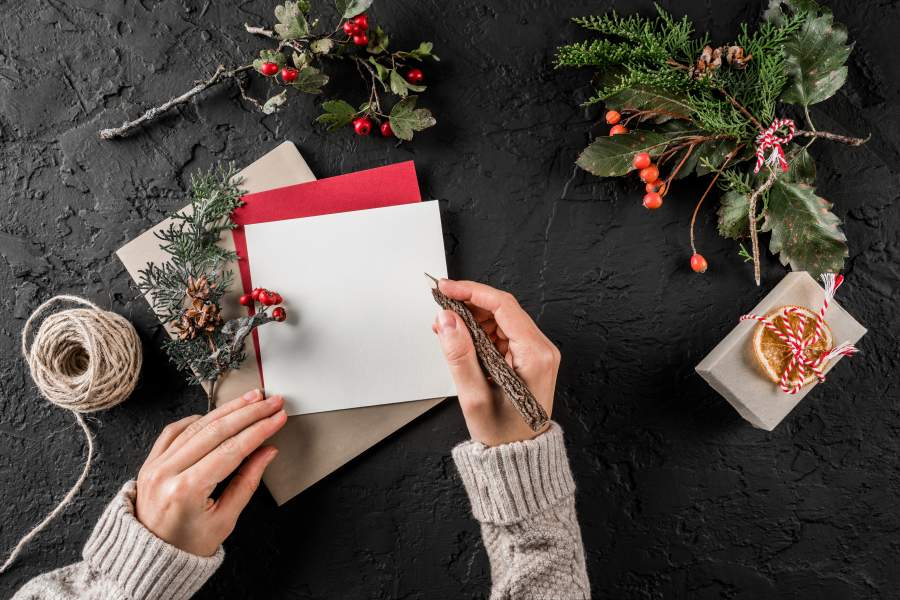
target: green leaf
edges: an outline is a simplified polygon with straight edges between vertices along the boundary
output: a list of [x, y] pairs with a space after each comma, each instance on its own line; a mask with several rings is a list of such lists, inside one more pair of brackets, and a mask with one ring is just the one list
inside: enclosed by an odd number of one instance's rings
[[408, 141], [412, 139], [414, 132], [423, 130], [436, 124], [436, 120], [428, 109], [420, 108], [416, 108], [417, 96], [410, 96], [394, 104], [389, 119], [392, 131], [397, 138]]
[[344, 19], [348, 19], [358, 15], [368, 9], [374, 1], [372, 0], [336, 0], [335, 4], [338, 12], [342, 17]]
[[636, 86], [631, 88], [626, 88], [605, 99], [606, 108], [618, 110], [650, 111], [649, 115], [643, 116], [641, 120], [650, 119], [659, 124], [670, 119], [689, 119], [692, 111], [687, 98], [677, 93], [666, 90], [657, 90], [641, 86]]
[[292, 55], [292, 60], [294, 65], [298, 70], [303, 69], [310, 65], [312, 62], [312, 55], [308, 52], [305, 51], [301, 53], [295, 52]]
[[738, 191], [732, 190], [723, 195], [720, 201], [720, 206], [718, 210], [718, 230], [721, 236], [735, 240], [743, 238], [749, 235], [749, 195]]
[[334, 46], [334, 41], [330, 38], [326, 37], [315, 40], [310, 43], [310, 49], [314, 54], [321, 55], [325, 55], [329, 53]]
[[376, 71], [377, 77], [383, 88], [386, 92], [388, 89], [389, 82], [390, 76], [390, 72], [387, 68], [382, 65], [371, 55], [368, 62], [373, 65]]
[[316, 121], [327, 126], [328, 131], [333, 131], [351, 123], [357, 112], [352, 105], [342, 100], [331, 100], [323, 103], [322, 107], [325, 112], [317, 117]]
[[657, 155], [663, 151], [666, 145], [672, 138], [672, 134], [635, 130], [630, 133], [612, 136], [605, 136], [597, 138], [582, 152], [576, 161], [577, 165], [596, 176], [605, 177], [619, 176], [627, 174], [634, 168], [632, 164], [635, 153], [646, 152], [652, 156]]
[[410, 90], [417, 92], [424, 92], [427, 86], [415, 85], [410, 83], [398, 73], [394, 68], [390, 70], [389, 80], [390, 88], [393, 93], [405, 98], [408, 94]]
[[410, 58], [416, 60], [421, 61], [425, 58], [429, 57], [436, 61], [440, 60], [438, 56], [432, 53], [433, 43], [429, 42], [421, 42], [417, 48], [411, 51], [405, 52], [397, 52], [398, 55], [404, 58]]
[[786, 6], [792, 13], [805, 12], [806, 19], [802, 26], [787, 39], [784, 45], [786, 70], [789, 80], [780, 97], [783, 102], [804, 106], [808, 106], [830, 98], [844, 85], [847, 77], [846, 62], [852, 49], [852, 44], [847, 44], [847, 30], [843, 25], [834, 22], [832, 12], [809, 0], [781, 2], [773, 0], [764, 17], [775, 23], [783, 22], [786, 17], [782, 5]]
[[816, 172], [816, 168], [814, 160], [804, 147], [795, 157], [790, 160], [789, 166], [789, 170], [782, 176], [786, 181], [798, 183], [804, 183], [811, 186], [815, 184]]
[[369, 39], [369, 43], [367, 47], [367, 52], [374, 54], [378, 54], [386, 51], [389, 43], [389, 37], [379, 25], [375, 29], [370, 31]]
[[700, 145], [695, 151], [697, 154], [696, 175], [702, 176], [721, 168], [729, 154], [734, 151], [737, 142], [729, 139], [723, 139], [719, 140], [709, 140]]
[[322, 88], [329, 81], [329, 77], [316, 68], [311, 66], [307, 66], [299, 71], [297, 79], [292, 84], [293, 87], [301, 92], [311, 94], [318, 94], [322, 92]]
[[277, 111], [279, 107], [285, 103], [287, 99], [287, 91], [285, 90], [267, 99], [262, 108], [262, 112], [265, 114], [272, 114]]
[[840, 227], [840, 220], [831, 211], [832, 204], [815, 194], [814, 188], [806, 184], [789, 182], [778, 178], [770, 190], [768, 204], [762, 231], [771, 231], [769, 250], [778, 255], [782, 265], [791, 265], [792, 271], [807, 270], [814, 278], [825, 272], [839, 272], [843, 267], [844, 260], [849, 254], [845, 236]]
[[279, 23], [274, 25], [274, 29], [279, 38], [283, 40], [293, 40], [305, 37], [309, 34], [309, 27], [303, 10], [304, 5], [308, 11], [308, 3], [303, 3], [295, 1], [276, 6], [275, 11], [275, 16]]

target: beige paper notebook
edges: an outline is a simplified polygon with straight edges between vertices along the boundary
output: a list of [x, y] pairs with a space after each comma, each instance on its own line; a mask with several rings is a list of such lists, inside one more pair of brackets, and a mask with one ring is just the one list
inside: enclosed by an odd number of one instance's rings
[[[443, 398], [308, 414], [289, 417], [286, 425], [270, 442], [280, 450], [278, 457], [268, 468], [263, 479], [277, 503], [281, 505], [440, 402]], [[249, 194], [315, 180], [314, 176], [293, 143], [285, 142], [240, 172], [243, 179], [242, 186]], [[116, 253], [135, 282], [139, 272], [148, 262], [164, 262], [168, 257], [159, 247], [159, 241], [153, 234], [167, 227], [168, 219], [138, 236]], [[220, 381], [216, 396], [220, 403], [239, 396], [248, 390], [260, 387], [260, 378], [253, 354], [252, 341], [248, 338], [246, 351], [249, 357], [240, 369], [227, 374]], [[224, 318], [230, 318], [238, 314], [239, 283], [236, 278], [232, 288], [222, 301]], [[225, 247], [234, 250], [232, 235], [226, 234], [219, 242]]]

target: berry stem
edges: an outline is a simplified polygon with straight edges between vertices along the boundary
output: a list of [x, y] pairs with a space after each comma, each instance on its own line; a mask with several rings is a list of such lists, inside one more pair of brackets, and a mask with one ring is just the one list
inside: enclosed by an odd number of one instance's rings
[[745, 145], [741, 144], [736, 147], [726, 158], [722, 166], [716, 172], [710, 183], [697, 203], [693, 212], [690, 224], [690, 243], [693, 254], [699, 254], [696, 250], [694, 229], [697, 215], [702, 204], [721, 174], [727, 167], [730, 162]]
[[665, 184], [665, 188], [662, 193], [663, 198], [667, 194], [671, 187], [671, 183], [694, 150], [697, 144], [688, 144], [687, 150], [684, 156], [666, 180]]

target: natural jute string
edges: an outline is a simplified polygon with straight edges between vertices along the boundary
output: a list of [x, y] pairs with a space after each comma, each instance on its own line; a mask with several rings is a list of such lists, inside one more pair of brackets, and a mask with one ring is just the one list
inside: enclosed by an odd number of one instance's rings
[[[112, 407], [124, 401], [132, 392], [137, 382], [142, 362], [141, 343], [134, 328], [128, 320], [118, 314], [103, 310], [93, 303], [75, 296], [59, 295], [41, 304], [26, 321], [22, 334], [22, 353], [29, 367], [32, 378], [43, 396], [55, 405], [71, 411], [84, 433], [87, 444], [87, 457], [83, 471], [73, 486], [57, 506], [38, 524], [19, 541], [0, 570], [2, 574], [13, 563], [26, 544], [48, 525], [72, 500], [88, 476], [94, 453], [93, 438], [82, 415]], [[66, 309], [46, 316], [30, 341], [32, 330], [45, 312], [55, 303], [70, 303], [88, 307]]]

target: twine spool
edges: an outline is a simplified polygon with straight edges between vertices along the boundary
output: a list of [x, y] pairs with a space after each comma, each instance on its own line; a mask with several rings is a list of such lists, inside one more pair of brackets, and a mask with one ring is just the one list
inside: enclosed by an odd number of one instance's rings
[[[71, 411], [84, 433], [88, 451], [83, 471], [73, 486], [57, 506], [37, 525], [20, 540], [0, 569], [1, 574], [13, 563], [26, 544], [49, 524], [72, 500], [88, 476], [94, 453], [93, 438], [82, 415], [112, 407], [124, 401], [132, 392], [137, 382], [142, 362], [141, 343], [134, 328], [127, 319], [76, 296], [59, 295], [41, 304], [26, 321], [22, 334], [22, 352], [34, 381], [42, 395], [54, 405]], [[87, 308], [72, 308], [53, 313], [44, 319], [32, 337], [31, 332], [41, 317], [56, 303], [73, 303]]]

